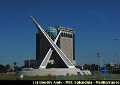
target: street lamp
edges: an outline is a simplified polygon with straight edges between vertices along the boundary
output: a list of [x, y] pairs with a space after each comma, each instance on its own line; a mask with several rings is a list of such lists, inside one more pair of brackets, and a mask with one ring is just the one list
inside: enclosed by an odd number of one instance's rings
[[114, 53], [115, 51], [114, 55], [116, 58], [116, 63], [118, 66], [118, 51], [117, 53], [118, 49], [117, 50], [118, 46], [117, 43], [118, 39], [119, 38], [115, 38], [114, 41], [115, 41], [114, 45], [115, 43], [114, 51], [115, 49]]
[[99, 70], [99, 62], [100, 54], [101, 53], [97, 52], [97, 56], [98, 68], [98, 72]]

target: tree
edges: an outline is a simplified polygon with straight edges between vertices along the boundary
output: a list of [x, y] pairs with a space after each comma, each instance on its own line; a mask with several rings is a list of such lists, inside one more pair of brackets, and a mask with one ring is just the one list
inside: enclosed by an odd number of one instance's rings
[[16, 66], [18, 64], [15, 62], [13, 62], [13, 65]]
[[7, 67], [1, 64], [0, 65], [0, 73], [6, 73], [7, 72], [6, 68]]
[[86, 70], [88, 69], [88, 65], [86, 64], [83, 66], [85, 71]]
[[7, 71], [10, 70], [10, 65], [8, 64], [7, 63], [6, 68]]
[[95, 64], [92, 64], [91, 67], [91, 71], [95, 71]]

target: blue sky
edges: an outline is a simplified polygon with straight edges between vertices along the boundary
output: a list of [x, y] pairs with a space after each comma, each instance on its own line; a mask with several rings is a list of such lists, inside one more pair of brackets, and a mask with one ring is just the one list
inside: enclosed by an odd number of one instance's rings
[[116, 54], [118, 57], [118, 62], [120, 63], [120, 32], [120, 1], [118, 0], [0, 0], [0, 64], [11, 64], [15, 60], [18, 64], [19, 65], [23, 65], [25, 60], [29, 58], [35, 59], [36, 47], [35, 34], [37, 30], [32, 21], [30, 17], [31, 14], [45, 30], [48, 26], [54, 26], [58, 25], [66, 27], [73, 28], [75, 31], [75, 40], [76, 46], [75, 44], [76, 56], [77, 64], [94, 63], [98, 63], [97, 60], [96, 53], [100, 51], [101, 58], [100, 56], [99, 62], [99, 64], [101, 60], [103, 64], [106, 63], [116, 62]]

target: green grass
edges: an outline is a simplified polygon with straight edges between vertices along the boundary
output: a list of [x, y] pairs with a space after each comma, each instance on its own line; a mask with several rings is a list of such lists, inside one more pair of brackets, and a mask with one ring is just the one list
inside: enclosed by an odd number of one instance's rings
[[9, 75], [3, 74], [5, 75], [0, 75], [0, 80], [15, 80], [19, 78], [15, 75]]
[[[84, 76], [79, 75], [75, 75], [61, 76], [63, 75], [59, 76], [49, 76], [51, 75], [47, 76], [24, 76], [23, 80], [104, 80], [102, 79], [109, 80], [120, 80], [120, 74], [110, 74], [110, 73], [106, 75], [102, 75], [98, 73], [94, 72], [94, 73], [91, 74], [93, 75], [82, 75]], [[0, 80], [18, 80], [18, 76], [14, 75], [10, 75], [2, 74], [4, 75], [0, 75]]]

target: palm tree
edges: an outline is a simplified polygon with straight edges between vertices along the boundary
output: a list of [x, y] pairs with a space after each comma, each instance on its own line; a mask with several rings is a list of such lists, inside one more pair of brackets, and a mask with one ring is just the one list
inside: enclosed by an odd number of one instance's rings
[[13, 62], [13, 64], [15, 67], [17, 63], [15, 62]]
[[16, 62], [13, 62], [14, 67], [13, 65], [13, 71], [14, 71], [17, 64]]

